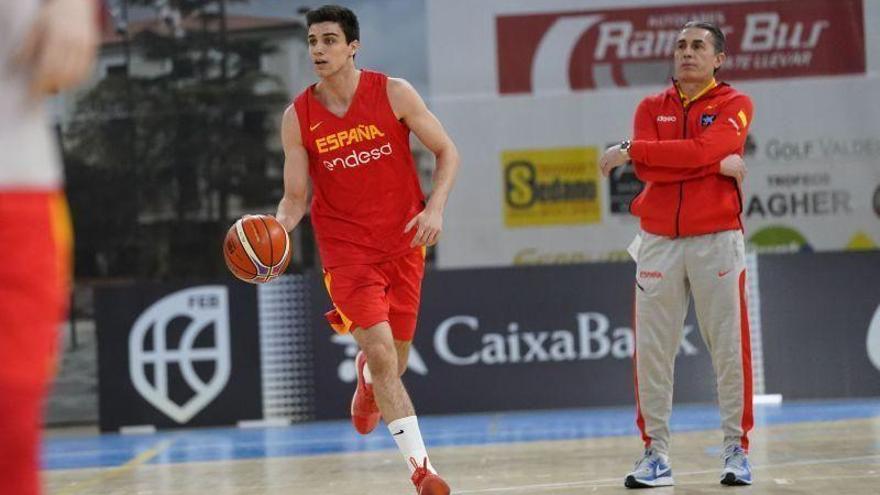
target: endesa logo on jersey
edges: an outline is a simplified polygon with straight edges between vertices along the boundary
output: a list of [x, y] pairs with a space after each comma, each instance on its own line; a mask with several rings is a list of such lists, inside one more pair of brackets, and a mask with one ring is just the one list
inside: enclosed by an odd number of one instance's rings
[[323, 163], [326, 168], [331, 171], [341, 168], [352, 168], [367, 164], [384, 156], [389, 156], [394, 152], [390, 143], [386, 143], [378, 147], [368, 150], [363, 151], [353, 150], [343, 156], [324, 160]]
[[671, 63], [680, 27], [690, 20], [706, 20], [718, 24], [726, 34], [729, 56], [722, 73], [724, 80], [779, 78], [860, 73], [865, 73], [865, 44], [862, 0], [802, 0], [796, 1], [767, 1], [588, 11], [574, 11], [498, 16], [496, 20], [499, 93], [506, 94], [552, 92], [665, 83], [671, 74]]

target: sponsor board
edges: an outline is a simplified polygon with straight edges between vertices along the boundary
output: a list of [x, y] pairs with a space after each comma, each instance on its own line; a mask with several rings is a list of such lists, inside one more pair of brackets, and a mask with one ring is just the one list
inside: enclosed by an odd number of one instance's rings
[[705, 5], [683, 5], [501, 15], [496, 16], [498, 75], [498, 92], [502, 94], [535, 93], [564, 90], [587, 90], [599, 88], [660, 84], [670, 75], [669, 68], [679, 30], [688, 20], [704, 20], [716, 23], [726, 33], [729, 56], [723, 69], [727, 80], [739, 80], [865, 73], [865, 40], [862, 24], [851, 21], [863, 17], [861, 0], [804, 0], [793, 2], [780, 1], [736, 2]]
[[820, 161], [832, 165], [850, 162], [856, 160], [880, 160], [880, 138], [873, 137], [839, 138], [827, 136], [793, 140], [774, 137], [770, 138], [763, 147], [764, 151], [763, 157], [773, 163], [787, 164], [808, 161]]
[[[419, 359], [415, 362], [410, 354], [409, 370], [402, 378], [420, 414], [633, 404], [632, 361], [634, 334], [631, 326], [634, 266], [631, 262], [560, 267], [552, 266], [481, 270], [429, 271], [424, 282], [418, 329], [412, 346]], [[325, 296], [313, 298], [312, 322], [316, 332], [315, 344], [316, 418], [347, 418], [354, 386], [353, 359], [356, 351], [351, 337], [334, 335], [322, 317], [330, 303]], [[713, 401], [715, 387], [711, 364], [691, 312], [686, 322], [676, 362], [676, 401]], [[315, 291], [321, 282], [315, 277]]]
[[124, 426], [149, 424], [159, 427], [235, 424], [239, 420], [261, 418], [260, 357], [255, 288], [241, 284], [174, 287], [142, 284], [123, 288], [98, 289], [96, 296], [96, 320], [98, 340], [100, 428], [105, 431], [114, 430]]
[[880, 229], [872, 214], [874, 190], [871, 186], [880, 180], [880, 170], [873, 165], [880, 157], [880, 139], [869, 136], [842, 137], [830, 134], [823, 136], [798, 139], [755, 133], [750, 137], [757, 151], [748, 159], [749, 175], [743, 207], [743, 215], [752, 246], [765, 251], [783, 252], [840, 249], [855, 250], [876, 249], [876, 239], [880, 234]]
[[601, 221], [597, 151], [595, 147], [579, 148], [511, 150], [502, 152], [501, 159], [505, 193], [504, 198], [505, 226], [518, 227], [596, 223]]

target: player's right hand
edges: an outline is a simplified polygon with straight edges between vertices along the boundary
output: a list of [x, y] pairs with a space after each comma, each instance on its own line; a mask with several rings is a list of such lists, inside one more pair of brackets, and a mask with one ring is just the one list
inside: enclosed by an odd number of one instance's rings
[[98, 2], [87, 0], [49, 0], [42, 3], [36, 19], [26, 36], [15, 57], [17, 62], [28, 67], [31, 72], [31, 95], [38, 97], [71, 88], [84, 80], [89, 74], [94, 63], [99, 36], [96, 12]]

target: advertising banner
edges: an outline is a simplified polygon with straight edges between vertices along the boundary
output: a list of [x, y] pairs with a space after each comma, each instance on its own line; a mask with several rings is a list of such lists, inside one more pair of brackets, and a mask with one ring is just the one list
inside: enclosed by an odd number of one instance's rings
[[[634, 342], [632, 327], [633, 264], [582, 264], [568, 267], [435, 271], [428, 274], [423, 287], [422, 310], [404, 381], [420, 414], [619, 405], [634, 404], [632, 369]], [[354, 360], [357, 350], [353, 337], [333, 335], [322, 315], [330, 307], [326, 297], [315, 297], [314, 321], [316, 418], [347, 418], [355, 381]], [[685, 323], [685, 335], [677, 356], [675, 399], [684, 402], [708, 402], [714, 400], [715, 387], [711, 363], [691, 314]], [[319, 282], [316, 277], [313, 293], [317, 295]]]
[[[331, 306], [318, 274], [286, 276], [257, 290], [244, 284], [179, 287], [144, 285], [99, 290], [96, 302], [99, 341], [100, 425], [104, 432], [141, 424], [161, 427], [227, 425], [250, 419], [286, 419], [294, 421], [347, 418], [356, 379], [354, 361], [358, 348], [352, 336], [333, 333], [323, 315]], [[633, 405], [632, 385], [634, 264], [630, 263], [590, 263], [577, 265], [430, 271], [424, 282], [419, 326], [409, 354], [404, 382], [420, 414]], [[764, 254], [758, 260], [760, 291], [750, 286], [750, 297], [760, 298], [760, 337], [751, 339], [756, 380], [762, 380], [760, 390], [793, 399], [877, 396], [880, 390], [880, 285], [869, 282], [880, 278], [880, 252]], [[712, 365], [691, 309], [676, 358], [675, 395], [676, 402], [714, 402], [715, 380]], [[260, 334], [272, 340], [261, 347]]]
[[188, 287], [142, 284], [96, 290], [96, 326], [98, 338], [99, 378], [99, 420], [102, 431], [111, 431], [126, 426], [152, 425], [158, 427], [229, 425], [245, 419], [263, 418], [260, 371], [260, 351], [256, 291], [253, 286], [240, 283]]
[[497, 15], [498, 87], [500, 94], [532, 93], [567, 89], [576, 90], [661, 84], [671, 76], [669, 69], [680, 27], [690, 20], [712, 21], [725, 32], [729, 54], [724, 70], [726, 80], [770, 79], [826, 75], [865, 73], [865, 42], [862, 22], [862, 0], [802, 0], [795, 2], [777, 0], [769, 1], [606, 9], [503, 15]]

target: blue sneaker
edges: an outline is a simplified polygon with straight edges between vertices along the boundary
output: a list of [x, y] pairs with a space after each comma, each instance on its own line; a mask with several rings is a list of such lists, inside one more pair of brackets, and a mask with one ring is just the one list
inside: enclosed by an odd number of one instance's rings
[[731, 445], [726, 448], [722, 457], [724, 461], [724, 468], [721, 475], [721, 484], [732, 486], [748, 485], [752, 485], [752, 479], [751, 470], [747, 455], [743, 449], [738, 445]]
[[629, 473], [625, 479], [625, 486], [628, 488], [646, 488], [653, 487], [670, 486], [674, 485], [674, 480], [667, 456], [658, 453], [651, 449], [647, 449], [641, 459], [636, 462], [633, 472]]

